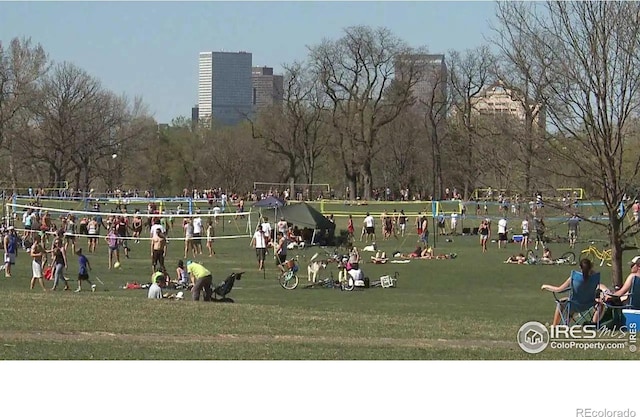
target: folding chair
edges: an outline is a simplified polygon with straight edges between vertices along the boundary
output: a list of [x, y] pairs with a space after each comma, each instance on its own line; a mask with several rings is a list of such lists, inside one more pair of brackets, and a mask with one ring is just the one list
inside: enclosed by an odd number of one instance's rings
[[625, 302], [613, 303], [614, 300], [620, 300], [616, 297], [605, 303], [605, 306], [612, 311], [612, 320], [611, 324], [615, 326], [620, 326], [625, 325], [625, 318], [624, 320], [623, 310], [627, 309], [636, 310], [640, 310], [640, 276], [634, 276], [632, 283]]
[[[600, 317], [599, 310], [600, 306], [597, 300], [600, 281], [600, 273], [596, 273], [592, 275], [585, 281], [581, 271], [572, 271], [570, 287], [562, 292], [553, 292], [554, 296], [561, 319], [560, 324], [565, 325], [572, 325], [570, 324], [582, 325], [594, 323], [599, 327], [599, 321]], [[568, 298], [558, 298], [558, 294], [561, 294], [569, 292]]]

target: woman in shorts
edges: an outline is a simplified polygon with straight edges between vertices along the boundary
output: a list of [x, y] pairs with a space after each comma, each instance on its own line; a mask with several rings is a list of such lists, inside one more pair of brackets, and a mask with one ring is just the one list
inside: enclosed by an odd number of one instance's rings
[[114, 260], [119, 263], [120, 262], [119, 253], [119, 241], [115, 226], [112, 226], [109, 231], [109, 232], [105, 239], [108, 245], [108, 252], [109, 252], [108, 256], [109, 264], [108, 269], [112, 269], [112, 265], [114, 264]]

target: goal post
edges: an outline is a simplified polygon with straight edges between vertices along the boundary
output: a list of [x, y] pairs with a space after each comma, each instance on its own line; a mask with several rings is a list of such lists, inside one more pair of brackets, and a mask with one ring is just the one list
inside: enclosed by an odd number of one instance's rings
[[574, 198], [578, 200], [583, 200], [586, 198], [585, 191], [583, 188], [559, 188], [555, 190], [558, 194], [560, 198], [564, 197], [568, 195], [571, 197], [569, 198]]

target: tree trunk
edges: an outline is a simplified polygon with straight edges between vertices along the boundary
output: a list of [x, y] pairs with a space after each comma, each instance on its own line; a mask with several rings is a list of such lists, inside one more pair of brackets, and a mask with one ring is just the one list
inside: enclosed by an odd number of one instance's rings
[[355, 173], [346, 172], [345, 175], [348, 189], [348, 193], [347, 195], [349, 200], [355, 201], [357, 197], [357, 192], [356, 194], [357, 188], [357, 177]]
[[361, 172], [363, 180], [363, 199], [368, 201], [371, 200], [372, 194], [372, 177], [371, 164], [368, 160], [363, 163]]

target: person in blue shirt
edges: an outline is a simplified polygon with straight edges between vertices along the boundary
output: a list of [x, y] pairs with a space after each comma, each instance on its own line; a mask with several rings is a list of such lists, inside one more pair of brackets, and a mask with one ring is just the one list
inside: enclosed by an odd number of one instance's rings
[[79, 266], [78, 279], [78, 287], [74, 292], [80, 292], [82, 288], [82, 282], [84, 281], [88, 282], [91, 287], [92, 291], [95, 291], [96, 286], [90, 281], [89, 276], [89, 271], [91, 271], [91, 267], [90, 263], [88, 259], [82, 252], [82, 248], [78, 248], [75, 253], [78, 257]]
[[3, 241], [5, 254], [4, 257], [5, 275], [6, 279], [11, 277], [11, 267], [15, 264], [18, 251], [18, 238], [14, 226], [8, 226], [8, 232], [5, 236]]

